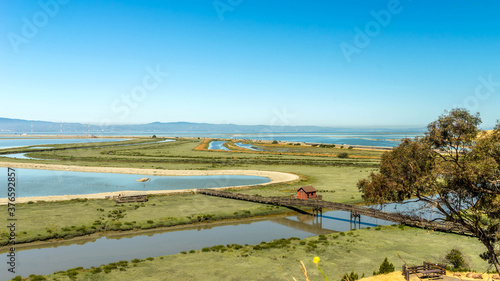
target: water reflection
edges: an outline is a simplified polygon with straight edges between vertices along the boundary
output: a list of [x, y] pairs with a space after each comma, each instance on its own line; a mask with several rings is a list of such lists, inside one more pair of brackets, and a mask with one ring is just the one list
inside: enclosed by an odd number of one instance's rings
[[[19, 261], [19, 274], [26, 276], [30, 274], [47, 274], [80, 266], [86, 267], [97, 266], [117, 261], [176, 254], [182, 251], [196, 250], [217, 245], [236, 244], [258, 244], [263, 241], [271, 241], [275, 239], [297, 237], [302, 239], [308, 237], [371, 226], [393, 224], [389, 222], [362, 216], [360, 223], [356, 227], [349, 219], [350, 213], [339, 211], [324, 212], [323, 217], [315, 217], [308, 214], [271, 216], [260, 220], [248, 220], [235, 223], [217, 223], [201, 225], [194, 227], [170, 230], [153, 230], [144, 232], [108, 233], [103, 237], [77, 241], [68, 241], [42, 246], [20, 246], [16, 254]], [[4, 247], [0, 249], [0, 255], [8, 250]]]

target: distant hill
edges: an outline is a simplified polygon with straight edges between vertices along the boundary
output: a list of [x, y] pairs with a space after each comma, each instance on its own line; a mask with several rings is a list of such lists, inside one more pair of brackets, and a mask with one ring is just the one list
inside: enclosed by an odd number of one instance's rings
[[[181, 122], [169, 122], [167, 123], [157, 122], [135, 125], [110, 125], [106, 126], [90, 125], [78, 123], [62, 123], [63, 132], [82, 133], [87, 132], [89, 128], [91, 133], [124, 132], [134, 133], [147, 132], [155, 133], [156, 132], [197, 132], [230, 133], [273, 133], [282, 132], [286, 133], [303, 132], [395, 132], [420, 132], [424, 130], [423, 128], [401, 129], [390, 129], [378, 128], [374, 129], [346, 128], [337, 128], [314, 126], [278, 126], [256, 125], [218, 124]], [[56, 133], [60, 131], [61, 123], [42, 121], [0, 118], [0, 132], [25, 133], [31, 132], [31, 127], [33, 124], [33, 131], [36, 132]]]

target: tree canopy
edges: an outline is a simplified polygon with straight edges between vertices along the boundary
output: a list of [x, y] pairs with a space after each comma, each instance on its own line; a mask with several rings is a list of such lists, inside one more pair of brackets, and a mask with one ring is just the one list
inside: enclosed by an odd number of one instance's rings
[[500, 218], [500, 123], [497, 124], [493, 131], [488, 132], [480, 130], [481, 119], [479, 114], [473, 115], [464, 109], [452, 109], [428, 125], [426, 134], [413, 140], [403, 139], [400, 145], [382, 156], [379, 173], [371, 173], [367, 179], [363, 179], [358, 182], [358, 189], [364, 193], [364, 200], [369, 203], [401, 202], [407, 199], [416, 198], [420, 201], [429, 203], [447, 220], [460, 224], [473, 233], [485, 246], [488, 251], [482, 256], [495, 266], [500, 273], [500, 267], [495, 249], [495, 245], [499, 238]]

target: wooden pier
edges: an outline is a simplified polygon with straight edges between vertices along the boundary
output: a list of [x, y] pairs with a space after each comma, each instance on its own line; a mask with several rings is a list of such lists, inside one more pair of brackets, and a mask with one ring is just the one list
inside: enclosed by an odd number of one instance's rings
[[325, 209], [345, 211], [351, 213], [351, 220], [353, 219], [359, 223], [361, 215], [375, 218], [415, 227], [438, 231], [449, 232], [466, 235], [475, 236], [462, 226], [456, 223], [440, 221], [432, 221], [415, 216], [404, 215], [400, 213], [394, 213], [383, 211], [377, 209], [341, 203], [326, 201], [319, 199], [309, 199], [305, 200], [292, 197], [264, 197], [255, 195], [251, 195], [210, 189], [198, 189], [196, 193], [207, 195], [233, 199], [280, 206], [307, 207], [312, 208], [314, 216], [322, 215], [322, 210]]

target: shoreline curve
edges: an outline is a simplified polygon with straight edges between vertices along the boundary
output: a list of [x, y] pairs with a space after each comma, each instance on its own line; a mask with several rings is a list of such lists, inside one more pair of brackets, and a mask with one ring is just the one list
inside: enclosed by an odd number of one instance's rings
[[[262, 184], [215, 188], [214, 189], [242, 188], [254, 186], [270, 185], [271, 184], [288, 182], [298, 180], [299, 176], [294, 174], [281, 172], [253, 170], [167, 170], [151, 169], [129, 168], [105, 167], [72, 166], [64, 165], [25, 163], [0, 162], [0, 167], [24, 169], [39, 169], [46, 170], [69, 171], [81, 172], [104, 173], [129, 174], [160, 176], [200, 176], [223, 175], [236, 175], [257, 176], [269, 178], [270, 182]], [[70, 195], [45, 196], [31, 197], [17, 197], [15, 203], [26, 203], [30, 201], [62, 201], [74, 199], [105, 199], [121, 193], [134, 192], [138, 191], [132, 191], [125, 190], [112, 192], [88, 194]], [[145, 191], [147, 195], [158, 194], [183, 193], [192, 192], [196, 192], [196, 189], [183, 189], [181, 190], [157, 190]], [[6, 205], [8, 202], [8, 198], [0, 198], [0, 205]]]

